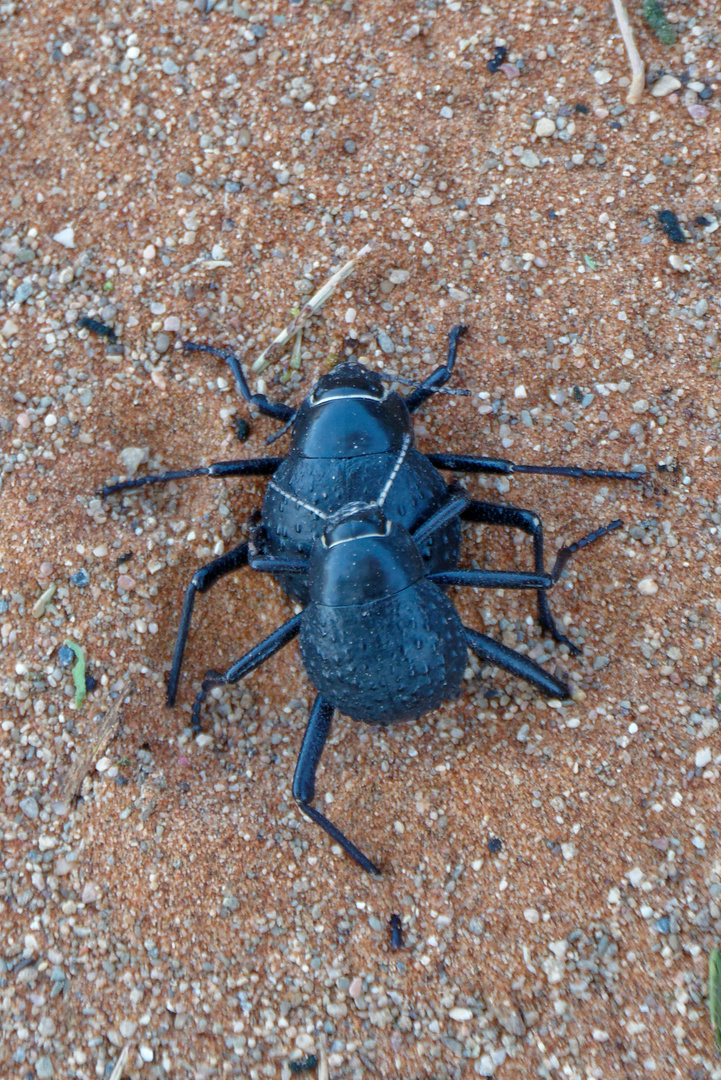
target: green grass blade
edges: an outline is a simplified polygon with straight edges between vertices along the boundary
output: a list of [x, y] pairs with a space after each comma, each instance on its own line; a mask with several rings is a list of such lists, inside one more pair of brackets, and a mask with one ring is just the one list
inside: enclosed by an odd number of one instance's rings
[[67, 647], [71, 649], [76, 658], [76, 662], [73, 667], [72, 672], [75, 689], [75, 700], [76, 708], [80, 709], [84, 702], [86, 695], [85, 659], [82, 649], [78, 644], [68, 638], [64, 643]]

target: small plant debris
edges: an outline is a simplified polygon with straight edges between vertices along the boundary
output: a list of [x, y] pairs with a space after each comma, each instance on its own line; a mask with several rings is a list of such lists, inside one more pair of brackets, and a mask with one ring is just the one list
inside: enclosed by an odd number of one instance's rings
[[675, 213], [671, 210], [662, 210], [657, 214], [657, 218], [664, 231], [672, 242], [679, 244], [686, 243], [686, 236]]
[[717, 948], [713, 948], [710, 953], [709, 958], [708, 999], [710, 1016], [717, 1048], [721, 1049], [721, 954]]
[[584, 263], [590, 270], [595, 271], [597, 268], [597, 264], [589, 255], [585, 254], [584, 257]]
[[289, 1062], [289, 1067], [292, 1073], [299, 1074], [317, 1068], [318, 1061], [316, 1055], [310, 1054], [306, 1057], [299, 1060]]
[[116, 562], [116, 566], [122, 565], [132, 559], [134, 555], [134, 551], [130, 550], [125, 553], [117, 558]]
[[494, 54], [488, 62], [488, 70], [492, 73], [497, 72], [505, 61], [508, 55], [506, 47], [502, 46], [499, 46], [495, 48]]
[[114, 344], [118, 341], [114, 329], [100, 321], [87, 316], [83, 316], [77, 320], [78, 326], [87, 330], [95, 335], [107, 338], [110, 344]]
[[86, 685], [85, 660], [83, 652], [80, 646], [70, 639], [64, 641], [64, 646], [71, 650], [77, 659], [72, 669], [73, 680], [75, 687], [75, 704], [77, 709], [81, 708], [85, 699], [87, 689]]
[[675, 28], [669, 21], [660, 0], [644, 0], [642, 15], [643, 19], [661, 43], [670, 47], [676, 43], [677, 37]]
[[403, 948], [402, 923], [400, 916], [394, 912], [390, 917], [391, 941], [391, 950], [398, 951]]

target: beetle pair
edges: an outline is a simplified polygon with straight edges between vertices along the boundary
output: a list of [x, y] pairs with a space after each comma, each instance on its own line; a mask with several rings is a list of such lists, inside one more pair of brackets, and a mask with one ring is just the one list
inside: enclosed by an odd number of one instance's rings
[[[366, 871], [379, 874], [380, 870], [313, 805], [316, 773], [335, 709], [365, 723], [384, 725], [423, 715], [459, 693], [469, 647], [482, 661], [497, 665], [553, 697], [567, 698], [570, 688], [531, 659], [464, 625], [445, 591], [450, 585], [536, 590], [541, 627], [573, 651], [579, 651], [557, 628], [545, 597], [572, 554], [622, 525], [616, 520], [559, 551], [551, 573], [545, 571], [541, 520], [529, 510], [471, 499], [459, 485], [447, 485], [438, 470], [509, 475], [521, 473], [631, 480], [640, 474], [563, 466], [517, 465], [504, 459], [446, 454], [424, 455], [414, 448], [412, 413], [451, 378], [463, 325], [450, 332], [447, 359], [405, 398], [385, 388], [379, 374], [351, 359], [322, 376], [298, 410], [251, 393], [237, 356], [208, 346], [187, 344], [186, 348], [219, 356], [229, 364], [241, 396], [265, 415], [284, 421], [293, 430], [288, 456], [218, 462], [206, 467], [174, 471], [109, 485], [102, 494], [134, 490], [146, 484], [199, 476], [269, 475], [260, 524], [250, 538], [197, 571], [186, 593], [168, 685], [168, 705], [174, 705], [196, 595], [209, 589], [221, 577], [244, 566], [274, 575], [288, 595], [302, 602], [304, 608], [223, 672], [208, 671], [193, 707], [193, 732], [200, 733], [202, 704], [213, 687], [238, 682], [298, 635], [305, 669], [316, 691], [293, 780], [293, 794], [303, 812], [320, 826]], [[461, 520], [521, 529], [533, 537], [534, 572], [459, 570]]]

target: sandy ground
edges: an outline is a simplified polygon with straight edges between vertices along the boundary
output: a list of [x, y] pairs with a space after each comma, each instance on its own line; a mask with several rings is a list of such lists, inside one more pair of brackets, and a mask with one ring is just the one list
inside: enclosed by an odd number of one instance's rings
[[[669, 6], [678, 44], [665, 48], [631, 11], [650, 84], [669, 73], [673, 92], [625, 106], [629, 69], [610, 6], [600, 3], [220, 2], [206, 15], [188, 3], [38, 3], [0, 3], [0, 343], [2, 731], [1, 1076], [11, 1078], [289, 1077], [288, 1063], [324, 1049], [326, 1076], [341, 1078], [721, 1078], [705, 997], [708, 954], [721, 932], [719, 637], [721, 614], [719, 431], [720, 4], [704, 0]], [[644, 466], [646, 483], [468, 477], [470, 493], [531, 508], [545, 521], [548, 552], [619, 516], [625, 529], [577, 556], [551, 601], [582, 657], [543, 639], [529, 596], [451, 590], [464, 621], [568, 675], [586, 698], [555, 708], [518, 680], [470, 661], [461, 697], [418, 722], [384, 732], [338, 718], [319, 773], [319, 804], [384, 870], [379, 882], [365, 875], [295, 808], [289, 785], [313, 693], [294, 644], [209, 707], [202, 743], [190, 739], [189, 709], [205, 668], [227, 666], [295, 610], [271, 578], [243, 570], [198, 600], [177, 708], [164, 707], [164, 688], [184, 591], [195, 569], [242, 538], [267, 481], [193, 480], [101, 501], [97, 489], [141, 457], [138, 474], [263, 453], [276, 422], [247, 413], [221, 360], [180, 351], [183, 337], [235, 347], [248, 366], [306, 296], [369, 238], [376, 246], [306, 332], [299, 369], [285, 355], [262, 374], [270, 396], [297, 405], [329, 363], [353, 352], [398, 374], [423, 379], [441, 359], [453, 324], [469, 325], [454, 381], [470, 398], [435, 397], [415, 417], [418, 447], [614, 469]], [[462, 566], [530, 567], [528, 538], [467, 526]], [[80, 710], [59, 649], [68, 638], [81, 646], [96, 686]], [[83, 315], [113, 326], [115, 344], [77, 327]], [[63, 794], [84, 759], [91, 768], [76, 801]], [[675, 213], [685, 244], [673, 243], [656, 216]], [[390, 914], [403, 919], [403, 950], [390, 951]], [[504, 42], [508, 66], [492, 73], [487, 62]], [[251, 420], [245, 444], [234, 433], [238, 417]]]

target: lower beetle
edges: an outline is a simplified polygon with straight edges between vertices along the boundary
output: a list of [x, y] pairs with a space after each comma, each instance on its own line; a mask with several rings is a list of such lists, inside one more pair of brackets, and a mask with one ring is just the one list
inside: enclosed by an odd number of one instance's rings
[[[447, 360], [405, 398], [384, 388], [381, 376], [356, 361], [343, 362], [321, 378], [297, 411], [250, 391], [237, 356], [208, 346], [186, 344], [186, 348], [218, 355], [229, 363], [242, 397], [262, 413], [284, 421], [293, 429], [288, 457], [229, 461], [111, 484], [103, 489], [104, 496], [152, 483], [197, 476], [270, 475], [260, 524], [247, 540], [196, 572], [187, 591], [168, 685], [168, 705], [175, 700], [195, 597], [224, 575], [243, 566], [274, 575], [288, 594], [302, 601], [303, 609], [223, 672], [208, 671], [192, 710], [193, 731], [200, 733], [202, 704], [213, 687], [238, 682], [299, 634], [302, 659], [316, 692], [294, 777], [293, 794], [303, 812], [325, 830], [367, 873], [380, 873], [376, 866], [314, 806], [315, 776], [335, 709], [365, 723], [386, 725], [423, 715], [458, 694], [469, 648], [482, 660], [499, 666], [553, 697], [569, 697], [569, 688], [529, 658], [463, 625], [445, 590], [451, 585], [536, 590], [541, 626], [577, 653], [578, 649], [557, 630], [545, 597], [573, 553], [621, 526], [616, 520], [559, 551], [551, 574], [544, 570], [542, 522], [529, 510], [473, 500], [457, 485], [446, 485], [438, 470], [506, 474], [525, 473], [626, 480], [638, 480], [639, 474], [564, 466], [518, 465], [504, 459], [446, 454], [421, 455], [414, 447], [411, 414], [450, 378], [464, 326], [451, 330]], [[534, 572], [459, 570], [460, 520], [519, 528], [534, 537]]]

